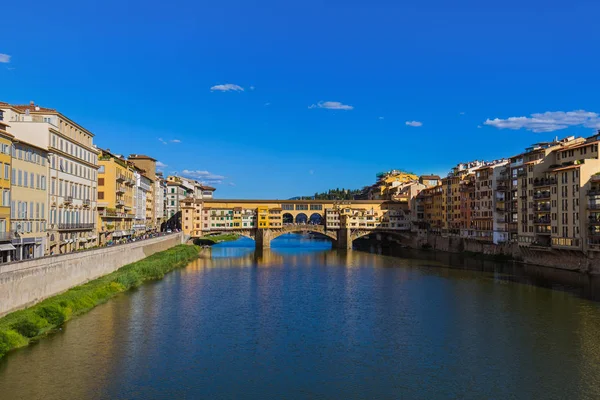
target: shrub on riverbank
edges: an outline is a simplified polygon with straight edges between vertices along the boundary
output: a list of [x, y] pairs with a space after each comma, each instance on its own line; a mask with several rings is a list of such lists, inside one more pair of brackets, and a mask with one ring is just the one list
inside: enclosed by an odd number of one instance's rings
[[11, 313], [0, 319], [0, 359], [10, 350], [27, 345], [31, 340], [42, 336], [77, 315], [81, 314], [102, 303], [119, 293], [141, 285], [144, 281], [160, 279], [168, 272], [185, 266], [198, 255], [198, 247], [180, 245], [125, 266], [112, 273], [71, 289], [64, 293], [45, 300], [29, 308]]

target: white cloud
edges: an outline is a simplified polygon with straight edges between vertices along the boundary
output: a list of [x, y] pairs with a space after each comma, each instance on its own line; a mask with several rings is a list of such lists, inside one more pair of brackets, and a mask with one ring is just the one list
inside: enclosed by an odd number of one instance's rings
[[231, 186], [235, 186], [237, 185], [233, 182], [229, 182], [228, 185]]
[[222, 183], [225, 178], [225, 176], [214, 174], [208, 171], [204, 170], [188, 170], [186, 169], [182, 171], [183, 175], [190, 178], [197, 179], [204, 182], [218, 183]]
[[232, 91], [244, 91], [244, 90], [241, 86], [234, 84], [219, 84], [221, 85], [216, 85], [211, 87], [211, 91], [219, 91], [223, 92]]
[[270, 106], [271, 104], [272, 103], [268, 102], [263, 105], [265, 106]]
[[159, 138], [158, 139], [162, 144], [166, 145], [168, 144], [167, 141], [163, 140], [165, 139]]
[[6, 54], [0, 53], [0, 63], [9, 63], [11, 58], [11, 56]]
[[322, 102], [323, 101], [320, 102], [312, 105], [308, 107], [309, 109], [320, 108], [328, 109], [333, 110], [352, 110], [355, 108], [354, 107], [350, 105], [346, 105], [340, 102], [334, 101], [328, 101]]
[[478, 125], [477, 128], [482, 128], [482, 126], [480, 125]]
[[463, 112], [460, 112], [459, 115], [464, 115], [467, 113]]
[[536, 133], [543, 132], [551, 132], [575, 126], [581, 126], [589, 128], [600, 128], [600, 115], [594, 112], [590, 112], [583, 110], [576, 110], [568, 112], [558, 111], [540, 113], [535, 113], [528, 117], [523, 116], [519, 117], [510, 117], [506, 119], [487, 119], [483, 124], [501, 129], [513, 129], [511, 130], [525, 129]]
[[251, 91], [255, 90], [255, 87], [254, 86], [250, 86], [249, 88]]
[[310, 169], [312, 170], [309, 170], [309, 174], [312, 175], [314, 174], [314, 170]]
[[162, 161], [157, 161], [156, 163], [156, 167], [159, 168], [165, 168], [169, 165], [166, 164], [161, 162]]
[[173, 139], [169, 141], [172, 143], [181, 143], [181, 140], [177, 139]]
[[422, 122], [416, 121], [407, 121], [404, 123], [408, 126], [413, 127], [420, 127], [424, 124]]
[[384, 120], [384, 118], [385, 117], [381, 116], [377, 118], [380, 120]]

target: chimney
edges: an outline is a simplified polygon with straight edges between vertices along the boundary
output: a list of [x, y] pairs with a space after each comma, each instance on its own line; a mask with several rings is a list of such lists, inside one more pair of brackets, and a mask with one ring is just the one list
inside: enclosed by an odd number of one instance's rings
[[33, 106], [34, 106], [35, 102], [32, 100], [31, 102], [30, 100], [30, 105]]

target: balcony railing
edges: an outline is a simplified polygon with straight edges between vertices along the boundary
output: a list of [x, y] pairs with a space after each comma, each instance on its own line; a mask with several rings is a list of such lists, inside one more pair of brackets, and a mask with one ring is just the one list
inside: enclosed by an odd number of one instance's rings
[[91, 205], [91, 200], [89, 199], [84, 199], [83, 202], [83, 206], [86, 207], [90, 207]]
[[550, 199], [551, 195], [550, 192], [543, 192], [539, 193], [535, 193], [533, 197], [537, 200], [542, 199]]
[[549, 186], [553, 185], [557, 183], [557, 180], [553, 178], [549, 178], [545, 179], [535, 179], [533, 185], [535, 187], [540, 187]]
[[67, 204], [71, 204], [73, 201], [73, 196], [65, 196], [63, 202], [63, 203]]
[[118, 185], [116, 189], [116, 193], [125, 193], [125, 189], [122, 185]]
[[600, 203], [591, 203], [593, 204], [588, 204], [588, 209], [593, 210], [600, 210]]
[[94, 224], [92, 223], [61, 223], [59, 224], [58, 225], [58, 230], [93, 230], [94, 228]]
[[600, 189], [591, 189], [593, 190], [588, 190], [587, 195], [590, 196], [600, 196]]
[[551, 219], [549, 218], [534, 218], [533, 222], [535, 223], [533, 224], [540, 224], [547, 225], [551, 224]]
[[588, 221], [590, 225], [600, 225], [600, 215], [595, 215], [597, 216], [589, 216]]
[[[542, 205], [544, 206], [539, 206], [534, 208], [534, 211], [538, 212], [542, 212], [551, 211], [551, 206], [549, 205]], [[528, 210], [524, 209], [526, 210], [521, 210], [526, 212]]]
[[119, 174], [116, 177], [116, 181], [119, 182], [124, 182], [128, 179], [123, 175]]
[[13, 232], [0, 232], [0, 241], [7, 241], [11, 240], [15, 238], [15, 233]]
[[116, 202], [116, 206], [119, 207], [123, 207], [125, 204], [123, 200], [117, 200]]

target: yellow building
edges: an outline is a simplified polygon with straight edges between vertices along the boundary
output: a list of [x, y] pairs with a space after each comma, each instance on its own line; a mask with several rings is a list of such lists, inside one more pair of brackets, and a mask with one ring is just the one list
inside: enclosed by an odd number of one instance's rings
[[134, 176], [134, 167], [126, 160], [109, 152], [108, 150], [102, 150], [99, 159], [98, 182], [98, 228], [101, 244], [113, 240], [118, 240], [132, 236], [133, 221], [135, 216], [133, 212], [134, 206], [134, 189], [135, 185]]
[[12, 184], [11, 195], [12, 199], [11, 222], [12, 230], [15, 234], [12, 244], [16, 247], [13, 260], [20, 260], [40, 257], [46, 255], [48, 251], [47, 223], [48, 203], [48, 193], [47, 189], [48, 175], [48, 152], [33, 145], [15, 140], [12, 153]]
[[11, 243], [12, 236], [10, 219], [11, 211], [11, 166], [12, 162], [11, 155], [12, 141], [14, 137], [7, 130], [10, 126], [4, 120], [2, 111], [0, 109], [0, 189], [2, 196], [0, 206], [0, 262], [11, 261], [11, 255], [14, 247]]
[[268, 228], [269, 224], [268, 213], [268, 206], [258, 206], [257, 209], [257, 218], [258, 222], [257, 226], [259, 229], [262, 228]]

